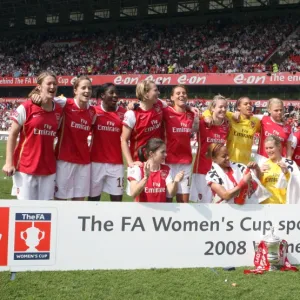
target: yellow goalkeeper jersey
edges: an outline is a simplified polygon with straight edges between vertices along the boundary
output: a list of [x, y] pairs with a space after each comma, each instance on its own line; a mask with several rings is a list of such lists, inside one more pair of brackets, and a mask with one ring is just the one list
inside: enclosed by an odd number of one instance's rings
[[[230, 160], [234, 162], [241, 163], [247, 165], [250, 161], [251, 153], [253, 142], [253, 138], [255, 134], [260, 131], [260, 120], [253, 116], [249, 119], [242, 117], [239, 122], [233, 121], [233, 112], [226, 112], [226, 115], [229, 121], [230, 125], [230, 129], [229, 134], [227, 140], [227, 147], [229, 154]], [[211, 112], [207, 109], [203, 114], [204, 117], [211, 117]]]
[[[268, 160], [263, 164], [265, 164], [269, 165], [270, 169], [263, 173], [261, 178], [261, 182], [266, 189], [272, 194], [272, 196], [261, 203], [262, 204], [285, 204], [286, 202], [286, 189], [280, 189], [275, 187], [277, 183], [279, 176], [281, 173], [281, 168], [275, 163], [270, 160]], [[290, 174], [288, 173], [285, 175], [287, 180], [289, 180]]]

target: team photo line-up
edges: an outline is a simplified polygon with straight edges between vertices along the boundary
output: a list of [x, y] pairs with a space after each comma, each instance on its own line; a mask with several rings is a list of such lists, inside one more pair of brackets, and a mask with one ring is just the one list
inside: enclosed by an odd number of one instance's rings
[[[154, 82], [147, 80], [137, 83], [136, 94], [139, 104], [130, 106], [127, 110], [118, 104], [118, 89], [113, 83], [106, 83], [98, 88], [96, 97], [102, 101], [98, 106], [89, 105], [92, 94], [92, 83], [88, 76], [81, 76], [74, 81], [74, 98], [56, 97], [57, 81], [55, 74], [47, 71], [41, 73], [37, 79], [37, 85], [28, 96], [29, 99], [20, 105], [11, 117], [12, 124], [7, 143], [6, 162], [2, 171], [8, 176], [13, 176], [12, 194], [20, 200], [80, 200], [99, 201], [103, 192], [109, 193], [111, 201], [122, 201], [124, 190], [124, 171], [123, 156], [127, 167], [127, 194], [133, 197], [136, 202], [172, 202], [175, 195], [177, 203], [197, 202], [201, 203], [272, 204], [298, 203], [298, 196], [300, 192], [300, 131], [294, 130], [284, 119], [284, 104], [279, 98], [271, 98], [268, 103], [268, 115], [253, 115], [252, 103], [247, 96], [237, 100], [234, 113], [227, 111], [227, 99], [220, 95], [214, 97], [207, 110], [200, 114], [199, 110], [187, 105], [188, 96], [186, 87], [182, 85], [174, 86], [170, 96], [172, 106], [159, 99], [159, 91]], [[191, 137], [193, 133], [197, 136], [198, 147], [194, 162], [191, 149]], [[260, 136], [257, 154], [251, 156], [254, 137], [258, 132]]]

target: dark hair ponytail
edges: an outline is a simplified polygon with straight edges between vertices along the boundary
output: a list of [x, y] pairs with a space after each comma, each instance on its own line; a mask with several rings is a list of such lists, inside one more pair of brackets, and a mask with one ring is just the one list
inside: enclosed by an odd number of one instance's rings
[[147, 159], [145, 156], [146, 145], [141, 146], [138, 150], [138, 157], [141, 162], [145, 162]]
[[147, 161], [149, 157], [150, 152], [154, 152], [163, 145], [165, 144], [163, 140], [157, 138], [153, 138], [149, 140], [148, 141], [145, 145], [141, 146], [138, 150], [138, 156], [140, 161], [143, 162]]

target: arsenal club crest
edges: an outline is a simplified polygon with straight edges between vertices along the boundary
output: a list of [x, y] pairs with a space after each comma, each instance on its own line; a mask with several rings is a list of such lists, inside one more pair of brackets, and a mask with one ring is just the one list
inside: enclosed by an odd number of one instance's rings
[[168, 172], [164, 170], [161, 170], [161, 177], [164, 181], [167, 177], [168, 175]]

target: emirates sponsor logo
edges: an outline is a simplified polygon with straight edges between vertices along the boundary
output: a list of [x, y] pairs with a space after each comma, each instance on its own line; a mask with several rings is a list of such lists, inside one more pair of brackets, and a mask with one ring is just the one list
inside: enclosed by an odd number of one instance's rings
[[191, 132], [191, 128], [180, 128], [172, 127], [172, 132], [175, 133], [183, 133], [181, 132], [189, 133]]
[[77, 123], [73, 121], [71, 123], [71, 127], [77, 129], [88, 131], [90, 131], [91, 127], [88, 124], [87, 120], [83, 119], [81, 119], [81, 123]]
[[225, 144], [226, 141], [224, 139], [220, 138], [215, 138], [207, 137], [207, 142], [210, 143], [218, 143]]
[[33, 132], [36, 136], [37, 135], [52, 136], [55, 137], [56, 135], [56, 130], [52, 130], [52, 126], [48, 124], [44, 124], [44, 129], [34, 128]]
[[160, 187], [160, 183], [154, 182], [153, 183], [153, 187], [145, 187], [145, 193], [165, 193], [166, 189], [165, 187]]
[[149, 132], [159, 129], [161, 126], [161, 122], [160, 122], [157, 120], [152, 120], [151, 122], [152, 126], [146, 128], [145, 131], [145, 132]]

